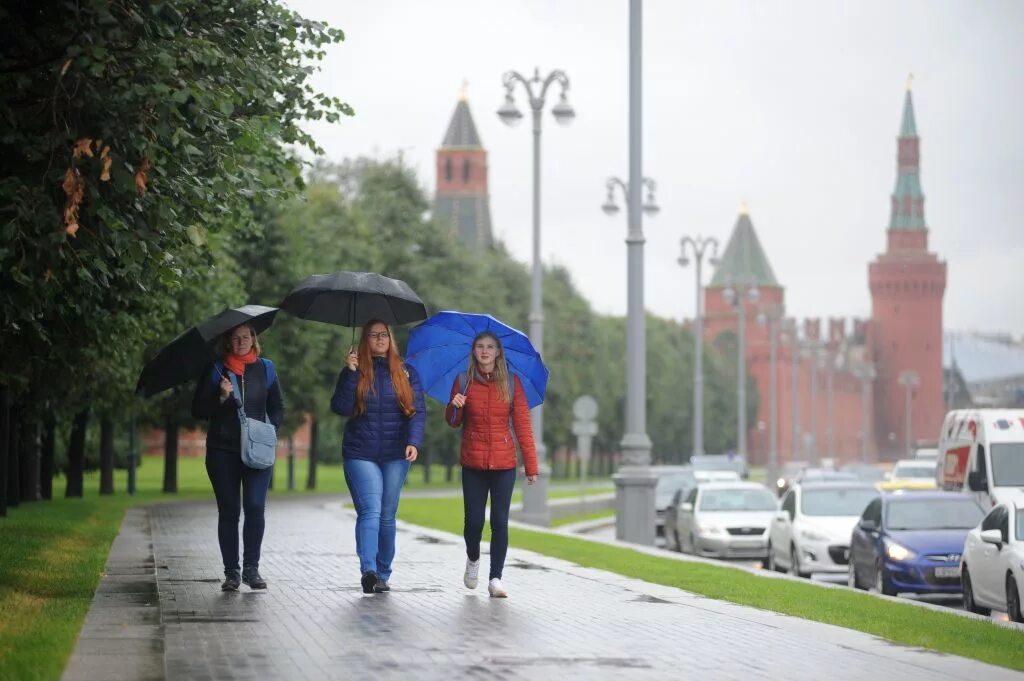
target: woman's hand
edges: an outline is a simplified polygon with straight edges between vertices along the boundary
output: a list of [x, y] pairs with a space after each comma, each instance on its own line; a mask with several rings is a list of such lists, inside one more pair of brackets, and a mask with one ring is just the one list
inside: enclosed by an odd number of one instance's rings
[[358, 355], [356, 352], [354, 347], [350, 347], [346, 359], [346, 366], [352, 371], [356, 371], [358, 367]]
[[221, 402], [225, 402], [232, 392], [233, 388], [229, 379], [223, 376], [222, 375], [219, 385], [220, 394], [219, 398]]
[[412, 445], [407, 445], [405, 452], [405, 459], [410, 462], [415, 462], [418, 456], [418, 450], [416, 446]]
[[457, 408], [461, 408], [465, 405], [466, 401], [466, 395], [459, 393], [453, 396], [451, 402], [451, 406]]
[[527, 475], [526, 478], [528, 485], [534, 485], [537, 480], [538, 476], [536, 475]]

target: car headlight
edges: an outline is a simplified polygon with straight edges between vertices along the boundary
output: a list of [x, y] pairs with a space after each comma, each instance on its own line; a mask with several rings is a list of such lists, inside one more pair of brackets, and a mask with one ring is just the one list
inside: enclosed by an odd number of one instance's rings
[[779, 478], [776, 483], [777, 487], [781, 488], [785, 486], [785, 479], [783, 478]]
[[828, 536], [811, 529], [801, 529], [799, 533], [802, 538], [808, 541], [817, 542], [822, 542], [830, 540]]
[[910, 560], [916, 557], [916, 553], [899, 544], [887, 540], [885, 543], [886, 555], [891, 559], [897, 561], [905, 561]]

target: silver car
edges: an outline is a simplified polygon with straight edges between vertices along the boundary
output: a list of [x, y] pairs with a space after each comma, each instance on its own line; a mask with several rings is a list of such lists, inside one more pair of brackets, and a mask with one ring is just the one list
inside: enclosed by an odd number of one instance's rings
[[777, 501], [774, 495], [762, 484], [738, 481], [703, 483], [694, 488], [680, 507], [676, 528], [682, 551], [702, 556], [732, 558], [763, 559], [767, 557], [768, 529], [771, 519], [777, 510]]

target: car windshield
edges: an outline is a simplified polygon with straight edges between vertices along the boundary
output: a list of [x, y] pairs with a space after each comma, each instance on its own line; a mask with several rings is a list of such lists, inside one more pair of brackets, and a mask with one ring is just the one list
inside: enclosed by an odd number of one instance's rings
[[689, 463], [699, 470], [721, 470], [725, 471], [736, 470], [736, 464], [725, 455], [709, 455], [707, 456], [692, 456]]
[[1024, 487], [1024, 442], [1016, 442], [1014, 443], [996, 443], [991, 445], [992, 474], [994, 486], [1007, 486]]
[[1016, 512], [1016, 530], [1015, 534], [1017, 540], [1024, 541], [1024, 509], [1018, 509]]
[[801, 510], [804, 515], [813, 516], [859, 516], [868, 504], [878, 496], [878, 492], [874, 488], [866, 487], [838, 487], [834, 488], [804, 490], [801, 499]]
[[670, 474], [660, 476], [657, 481], [656, 488], [656, 495], [672, 494], [678, 489], [684, 486], [690, 477], [684, 474]]
[[904, 464], [898, 464], [893, 468], [892, 478], [915, 479], [931, 479], [935, 478], [936, 472], [936, 467], [934, 463], [908, 463]]
[[897, 501], [893, 500], [889, 503], [886, 517], [888, 530], [926, 530], [949, 529], [970, 529], [976, 527], [984, 516], [984, 512], [974, 500], [968, 498], [960, 499], [916, 499], [908, 497]]
[[776, 498], [766, 489], [724, 489], [704, 490], [699, 505], [699, 510], [712, 512], [721, 511], [739, 512], [750, 511], [774, 511], [777, 506]]

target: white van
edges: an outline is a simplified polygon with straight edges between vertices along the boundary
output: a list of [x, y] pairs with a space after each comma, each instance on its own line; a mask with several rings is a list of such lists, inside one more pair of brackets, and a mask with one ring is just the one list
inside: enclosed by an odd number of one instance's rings
[[992, 409], [967, 409], [950, 411], [944, 419], [939, 442], [939, 465], [937, 469], [937, 485], [943, 489], [971, 494], [986, 511], [998, 503], [1024, 499], [1024, 410]]

